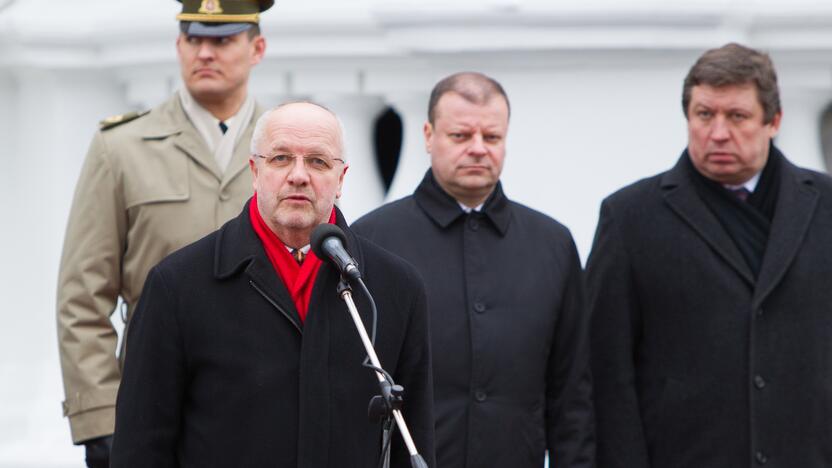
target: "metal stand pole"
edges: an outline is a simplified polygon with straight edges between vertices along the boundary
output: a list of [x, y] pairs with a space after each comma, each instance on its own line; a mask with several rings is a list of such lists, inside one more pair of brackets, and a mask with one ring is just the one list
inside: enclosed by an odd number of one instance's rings
[[[353, 321], [372, 365], [377, 369], [382, 368], [371, 341], [367, 334], [366, 330], [353, 300], [351, 291], [348, 287], [342, 289], [340, 294], [347, 306]], [[428, 468], [424, 459], [420, 456], [405, 422], [404, 418], [399, 409], [393, 409], [392, 414], [410, 455], [413, 468]], [[382, 388], [382, 394], [389, 393], [390, 384], [384, 374], [375, 369], [374, 371]]]

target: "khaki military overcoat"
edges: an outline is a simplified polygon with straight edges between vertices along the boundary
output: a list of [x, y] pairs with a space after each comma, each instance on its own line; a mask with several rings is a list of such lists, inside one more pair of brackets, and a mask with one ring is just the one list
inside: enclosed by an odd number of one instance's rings
[[116, 356], [117, 334], [110, 320], [120, 296], [126, 305], [126, 318], [139, 298], [148, 271], [166, 255], [210, 233], [238, 214], [253, 190], [248, 168], [249, 149], [254, 123], [263, 110], [258, 107], [236, 146], [228, 169], [223, 174], [203, 140], [184, 113], [179, 96], [175, 96], [144, 115], [124, 123], [102, 127], [93, 138], [76, 189], [69, 218], [60, 267], [57, 296], [57, 321], [61, 364], [66, 398], [63, 404], [64, 414], [69, 417], [73, 442], [77, 443], [113, 432], [116, 396], [120, 379], [120, 366]]

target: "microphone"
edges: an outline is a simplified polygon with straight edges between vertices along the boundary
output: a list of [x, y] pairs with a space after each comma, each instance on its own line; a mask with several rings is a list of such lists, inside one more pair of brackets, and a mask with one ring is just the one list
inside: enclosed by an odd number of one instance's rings
[[350, 256], [345, 247], [346, 239], [344, 232], [338, 226], [327, 223], [317, 225], [312, 232], [310, 245], [312, 250], [319, 259], [327, 259], [335, 265], [344, 277], [350, 280], [356, 280], [361, 278], [361, 274], [357, 266], [357, 262]]

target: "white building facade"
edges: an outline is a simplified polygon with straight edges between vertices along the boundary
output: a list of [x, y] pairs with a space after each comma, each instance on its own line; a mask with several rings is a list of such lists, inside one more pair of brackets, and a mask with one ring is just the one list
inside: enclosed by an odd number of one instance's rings
[[[262, 18], [262, 31], [268, 42], [265, 60], [254, 69], [250, 91], [267, 107], [288, 99], [312, 99], [331, 107], [345, 123], [349, 164], [341, 206], [350, 221], [385, 202], [411, 193], [429, 165], [421, 136], [430, 88], [441, 78], [456, 71], [475, 70], [491, 75], [503, 84], [511, 100], [512, 112], [503, 182], [508, 197], [555, 217], [571, 228], [584, 260], [589, 252], [601, 199], [622, 186], [670, 167], [685, 147], [686, 129], [681, 106], [682, 79], [702, 51], [732, 41], [769, 51], [778, 70], [784, 114], [778, 145], [795, 164], [825, 171], [820, 121], [832, 101], [832, 3], [816, 1], [610, 1], [458, 0], [454, 2], [279, 0]], [[180, 86], [174, 46], [178, 5], [174, 0], [78, 0], [70, 3], [41, 0], [0, 0], [0, 192], [2, 199], [0, 307], [0, 467], [81, 467], [83, 450], [70, 445], [67, 423], [61, 416], [62, 389], [57, 354], [54, 301], [59, 255], [71, 199], [86, 149], [99, 120], [110, 115], [153, 107]], [[375, 160], [373, 144], [376, 117], [391, 107], [403, 121], [402, 153], [390, 189], [386, 193]]]

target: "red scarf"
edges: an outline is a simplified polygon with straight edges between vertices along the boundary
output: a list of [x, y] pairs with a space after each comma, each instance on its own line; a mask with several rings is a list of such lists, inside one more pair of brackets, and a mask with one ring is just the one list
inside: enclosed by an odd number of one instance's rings
[[[313, 287], [322, 261], [310, 250], [300, 266], [284, 244], [268, 226], [260, 215], [257, 203], [257, 194], [255, 193], [250, 203], [249, 213], [252, 226], [262, 243], [269, 259], [289, 292], [299, 314], [302, 323], [304, 322], [307, 314]], [[328, 222], [334, 225], [336, 217], [334, 207]]]

